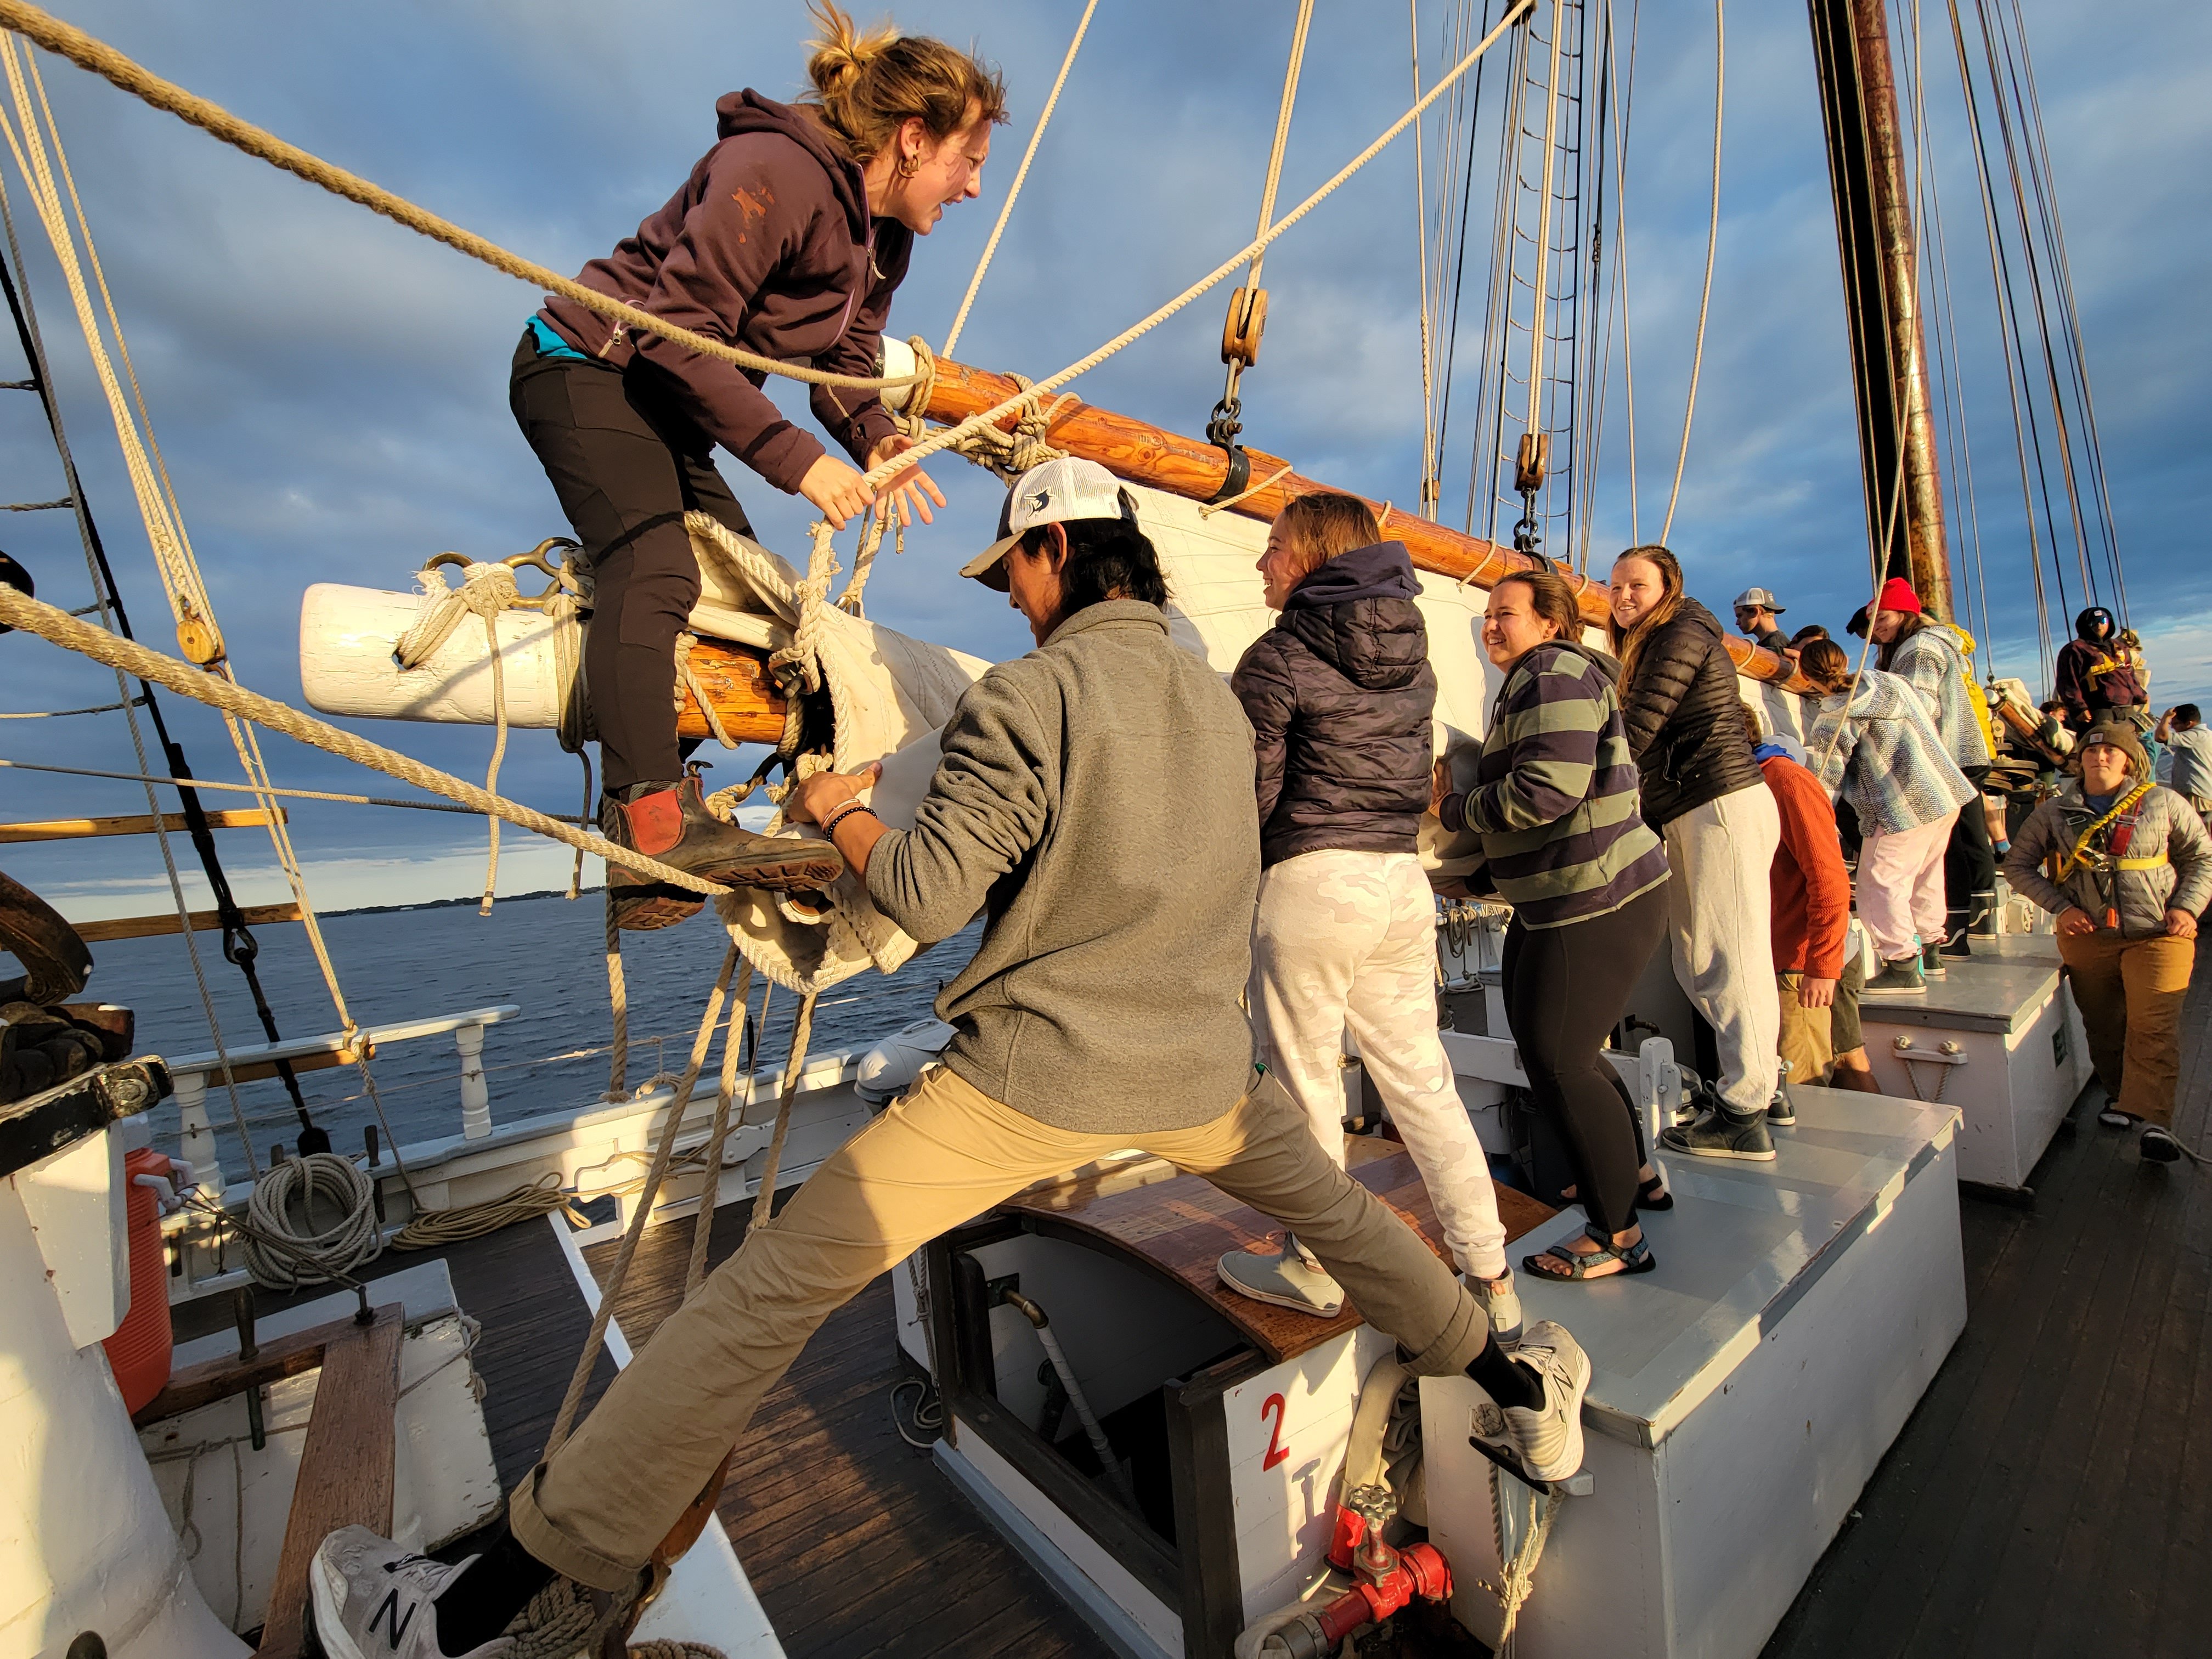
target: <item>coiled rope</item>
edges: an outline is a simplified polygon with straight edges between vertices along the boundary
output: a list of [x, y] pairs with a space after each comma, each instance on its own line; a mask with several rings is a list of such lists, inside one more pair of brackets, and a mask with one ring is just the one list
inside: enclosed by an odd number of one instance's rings
[[[342, 1279], [382, 1253], [383, 1237], [374, 1211], [374, 1183], [349, 1158], [333, 1152], [314, 1152], [277, 1163], [255, 1182], [247, 1206], [248, 1227], [240, 1230], [246, 1267], [258, 1285], [284, 1291]], [[338, 1219], [320, 1231], [313, 1231], [315, 1200], [319, 1196], [339, 1209]], [[300, 1204], [302, 1224], [295, 1226], [289, 1210], [295, 1200]]]

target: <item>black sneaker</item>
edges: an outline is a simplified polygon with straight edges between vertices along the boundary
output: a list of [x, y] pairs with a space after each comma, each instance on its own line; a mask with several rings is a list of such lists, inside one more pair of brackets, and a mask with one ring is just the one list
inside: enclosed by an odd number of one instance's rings
[[1766, 1121], [1771, 1127], [1789, 1127], [1794, 1126], [1797, 1120], [1796, 1105], [1785, 1082], [1774, 1094], [1766, 1112]]
[[1920, 963], [1923, 981], [1945, 978], [1948, 971], [1943, 957], [1944, 945], [1940, 942], [1926, 942], [1922, 945]]
[[2143, 1128], [2139, 1139], [2139, 1154], [2144, 1160], [2162, 1163], [2176, 1162], [2181, 1155], [2180, 1147], [2166, 1130], [2153, 1124]]
[[1768, 1130], [1768, 1115], [1763, 1112], [1743, 1117], [1723, 1109], [1707, 1112], [1689, 1127], [1670, 1128], [1662, 1133], [1661, 1142], [1668, 1150], [1700, 1157], [1761, 1162], [1774, 1161], [1778, 1156]]
[[1891, 999], [1926, 994], [1926, 988], [1920, 957], [1916, 956], [1885, 963], [1880, 973], [1866, 983], [1860, 993], [1862, 1000]]

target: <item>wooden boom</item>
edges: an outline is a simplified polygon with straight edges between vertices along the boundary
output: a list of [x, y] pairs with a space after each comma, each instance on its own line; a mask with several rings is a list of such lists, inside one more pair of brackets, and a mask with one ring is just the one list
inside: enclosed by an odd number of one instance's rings
[[[1218, 494], [1228, 471], [1227, 459], [1218, 447], [1072, 399], [1050, 422], [1046, 436], [1057, 447], [1097, 462], [1130, 483], [1203, 501]], [[782, 732], [785, 705], [765, 673], [765, 653], [702, 637], [689, 659], [730, 736], [736, 740], [775, 742]], [[1405, 544], [1417, 568], [1487, 590], [1506, 574], [1550, 562], [1412, 515], [1392, 513], [1387, 532]], [[1015, 395], [1019, 389], [1011, 378], [939, 357], [925, 411], [930, 419], [948, 425], [975, 416]], [[1247, 517], [1271, 520], [1291, 498], [1333, 487], [1290, 471], [1279, 458], [1248, 449], [1251, 479], [1262, 484], [1229, 509]], [[1740, 673], [1801, 693], [1812, 690], [1788, 661], [1741, 637], [1729, 635], [1726, 645]], [[1609, 614], [1604, 586], [1552, 564], [1575, 589], [1585, 622], [1601, 626]], [[688, 693], [678, 719], [679, 734], [690, 738], [709, 736], [705, 718]], [[1385, 504], [1369, 502], [1379, 515]]]
[[[1050, 422], [1045, 436], [1054, 447], [1092, 460], [1129, 482], [1203, 501], [1219, 493], [1228, 472], [1228, 459], [1218, 447], [1072, 399]], [[1610, 614], [1604, 586], [1547, 562], [1411, 514], [1391, 514], [1386, 532], [1406, 544], [1415, 568], [1486, 590], [1510, 572], [1549, 564], [1575, 588], [1585, 622], [1601, 627]], [[925, 411], [930, 419], [947, 425], [972, 417], [1016, 395], [1019, 389], [1011, 378], [939, 357]], [[1246, 517], [1271, 520], [1291, 498], [1334, 487], [1302, 476], [1277, 457], [1248, 448], [1250, 482], [1261, 484], [1228, 509]], [[1809, 690], [1791, 663], [1745, 639], [1729, 635], [1727, 646], [1740, 672], [1759, 680], [1784, 682], [1791, 690]], [[1369, 501], [1379, 515], [1385, 504]]]

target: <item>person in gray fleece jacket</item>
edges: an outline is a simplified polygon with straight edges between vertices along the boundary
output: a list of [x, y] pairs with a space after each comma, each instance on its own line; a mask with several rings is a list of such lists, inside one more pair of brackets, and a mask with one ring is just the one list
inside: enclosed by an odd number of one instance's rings
[[980, 908], [988, 918], [982, 947], [938, 1005], [958, 1031], [944, 1060], [839, 1150], [661, 1326], [573, 1435], [509, 1497], [508, 1528], [459, 1580], [355, 1528], [326, 1540], [318, 1570], [363, 1622], [395, 1589], [495, 1633], [556, 1575], [621, 1598], [823, 1318], [916, 1249], [1030, 1185], [1127, 1146], [1146, 1149], [1292, 1226], [1424, 1375], [1467, 1370], [1504, 1409], [1497, 1454], [1545, 1481], [1572, 1475], [1583, 1462], [1580, 1407], [1592, 1366], [1565, 1330], [1540, 1322], [1510, 1355], [1492, 1340], [1481, 1306], [1417, 1234], [1323, 1153], [1279, 1085], [1249, 1067], [1249, 1036], [1237, 1011], [1260, 858], [1249, 726], [1221, 678], [1168, 638], [1164, 582], [1128, 496], [1094, 463], [1060, 459], [1023, 475], [1010, 498], [1001, 539], [969, 571], [1005, 592], [1029, 621], [1039, 649], [988, 672], [964, 696], [942, 735], [943, 759], [912, 830], [888, 829], [866, 805], [872, 777], [821, 773], [800, 781], [785, 803], [787, 816], [821, 824], [888, 915], [925, 942], [951, 935]]
[[2212, 896], [2212, 836], [2185, 798], [2153, 782], [2150, 764], [2133, 725], [2118, 721], [2092, 727], [2081, 740], [2081, 779], [2039, 806], [2013, 837], [2002, 868], [2012, 887], [2057, 917], [2057, 944], [2086, 1030], [2097, 1074], [2112, 1097], [2100, 1120], [2111, 1127], [2143, 1126], [2139, 1150], [2149, 1160], [2172, 1163], [2181, 1150], [2170, 1134], [2179, 1078], [2179, 1018], [2194, 966], [2198, 916]]

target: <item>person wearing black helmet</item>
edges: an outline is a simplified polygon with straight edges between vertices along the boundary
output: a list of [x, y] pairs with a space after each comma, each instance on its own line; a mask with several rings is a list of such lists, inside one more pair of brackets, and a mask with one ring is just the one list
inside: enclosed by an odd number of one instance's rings
[[2125, 721], [2141, 732], [2148, 730], [2148, 695], [2135, 669], [2118, 650], [2117, 623], [2112, 612], [2100, 605], [2081, 611], [2075, 619], [2075, 637], [2060, 650], [2054, 673], [2054, 694], [2065, 707], [2067, 727], [2078, 734], [2110, 715]]

